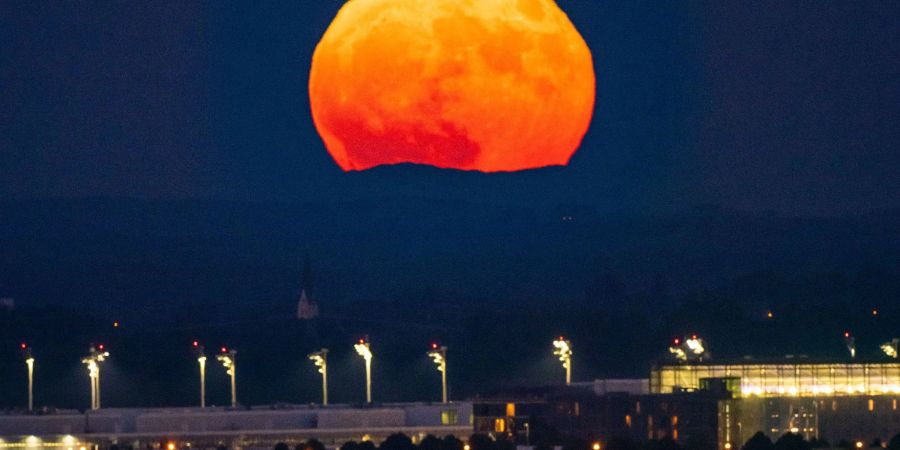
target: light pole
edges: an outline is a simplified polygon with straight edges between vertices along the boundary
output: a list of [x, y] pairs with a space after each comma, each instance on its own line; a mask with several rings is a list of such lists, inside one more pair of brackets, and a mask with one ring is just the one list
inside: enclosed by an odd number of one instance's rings
[[308, 358], [318, 367], [318, 371], [322, 376], [322, 391], [323, 389], [322, 405], [327, 407], [328, 403], [327, 371], [327, 360], [328, 348], [323, 348], [317, 352], [309, 353]]
[[848, 331], [845, 331], [844, 336], [845, 345], [850, 353], [851, 359], [855, 359], [856, 353], [855, 337]]
[[448, 403], [447, 369], [447, 360], [446, 356], [447, 348], [446, 346], [439, 346], [435, 343], [432, 343], [431, 350], [427, 353], [429, 357], [431, 357], [436, 365], [439, 372], [441, 372], [442, 380], [442, 403]]
[[28, 392], [27, 401], [27, 410], [29, 413], [33, 412], [33, 384], [34, 362], [35, 360], [32, 354], [32, 348], [25, 343], [22, 343], [20, 347], [21, 348], [27, 369], [28, 380], [27, 383], [27, 394]]
[[364, 339], [360, 339], [358, 343], [354, 347], [357, 352], [365, 361], [366, 375], [366, 399], [367, 403], [372, 403], [371, 384], [371, 361], [373, 356], [370, 349], [370, 344], [367, 337]]
[[199, 364], [200, 378], [200, 407], [205, 409], [206, 403], [206, 364], [207, 358], [204, 346], [200, 345], [198, 341], [193, 341], [193, 348]]
[[900, 348], [900, 339], [894, 338], [891, 342], [885, 343], [880, 346], [882, 350], [888, 357], [896, 359], [898, 358], [898, 348]]
[[221, 347], [221, 353], [217, 356], [217, 360], [221, 362], [226, 369], [226, 373], [230, 375], [231, 393], [231, 404], [232, 408], [237, 408], [236, 381], [236, 350], [230, 350], [225, 347]]
[[92, 345], [89, 351], [89, 355], [83, 358], [82, 361], [87, 367], [91, 384], [91, 410], [99, 410], [101, 406], [100, 383], [100, 366], [109, 356], [109, 352], [105, 351], [103, 343], [95, 347]]
[[572, 350], [570, 341], [564, 339], [561, 335], [558, 339], [553, 342], [554, 349], [553, 354], [559, 357], [563, 367], [566, 371], [565, 380], [566, 378], [566, 385], [571, 384], [571, 371], [572, 365], [571, 360]]

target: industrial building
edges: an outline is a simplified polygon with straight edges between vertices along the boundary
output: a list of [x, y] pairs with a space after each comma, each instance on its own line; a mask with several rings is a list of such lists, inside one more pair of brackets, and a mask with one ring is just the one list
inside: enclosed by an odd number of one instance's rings
[[222, 447], [233, 449], [271, 449], [277, 443], [282, 442], [293, 446], [314, 438], [331, 447], [337, 447], [348, 441], [370, 440], [377, 443], [394, 433], [403, 433], [417, 440], [429, 435], [441, 436], [454, 435], [463, 438], [471, 434], [472, 406], [465, 401], [445, 404], [435, 403], [386, 404], [366, 407], [336, 406], [325, 407], [284, 405], [239, 410], [219, 408], [143, 409], [104, 409], [82, 413], [74, 411], [34, 415], [0, 415], [0, 448], [23, 448], [27, 450], [58, 448], [75, 450], [112, 447], [138, 449], [167, 447], [170, 442], [180, 449], [211, 449]]

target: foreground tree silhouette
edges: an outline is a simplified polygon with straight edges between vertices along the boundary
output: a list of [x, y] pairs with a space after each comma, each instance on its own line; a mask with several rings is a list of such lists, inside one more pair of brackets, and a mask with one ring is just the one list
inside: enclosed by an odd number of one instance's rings
[[659, 440], [652, 440], [646, 443], [644, 448], [647, 450], [680, 450], [683, 448], [675, 441], [671, 437], [666, 437]]
[[474, 434], [470, 437], [468, 442], [472, 450], [493, 450], [494, 444], [492, 440], [488, 436], [481, 434]]
[[892, 437], [888, 443], [888, 447], [887, 445], [888, 450], [900, 450], [900, 434], [896, 434], [896, 435]]
[[629, 438], [618, 438], [610, 440], [606, 445], [607, 450], [639, 450], [637, 443], [633, 440]]
[[415, 450], [415, 447], [410, 438], [402, 433], [396, 433], [391, 435], [380, 444], [379, 450]]
[[464, 444], [463, 442], [452, 435], [447, 435], [441, 443], [441, 450], [463, 450]]
[[774, 450], [774, 445], [770, 439], [766, 435], [761, 432], [757, 432], [744, 444], [741, 450]]
[[290, 450], [290, 448], [287, 444], [283, 442], [280, 442], [275, 445], [273, 450]]
[[787, 433], [782, 436], [775, 442], [774, 447], [775, 450], [811, 450], [810, 444], [801, 436], [799, 434]]
[[420, 450], [442, 450], [443, 443], [440, 439], [432, 435], [428, 435], [419, 443], [418, 448]]

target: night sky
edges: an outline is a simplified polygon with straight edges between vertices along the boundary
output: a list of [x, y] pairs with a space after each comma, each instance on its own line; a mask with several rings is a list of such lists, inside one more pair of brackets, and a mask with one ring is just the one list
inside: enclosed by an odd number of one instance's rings
[[[701, 205], [717, 205], [730, 209], [796, 215], [854, 215], [900, 204], [900, 130], [900, 31], [895, 23], [900, 7], [897, 2], [830, 4], [708, 2], [692, 5], [664, 2], [567, 0], [558, 2], [580, 30], [593, 51], [598, 79], [597, 107], [592, 128], [568, 168], [546, 176], [559, 189], [519, 192], [516, 202], [576, 202], [606, 207], [619, 202], [652, 212]], [[328, 156], [311, 122], [306, 86], [311, 55], [318, 39], [342, 4], [341, 0], [258, 3], [240, 2], [0, 2], [0, 198], [117, 197], [282, 201], [339, 200], [349, 194], [439, 190], [453, 174], [434, 174], [435, 184], [408, 186], [395, 180], [404, 176], [345, 176]], [[468, 192], [477, 199], [484, 189], [502, 189], [493, 184], [476, 184]], [[447, 182], [465, 190], [468, 179]]]
[[[840, 332], [857, 329], [864, 352], [878, 353], [875, 343], [891, 339], [900, 313], [900, 176], [900, 2], [707, 2], [559, 0], [592, 49], [598, 78], [594, 123], [569, 166], [502, 174], [469, 173], [405, 165], [344, 174], [332, 160], [314, 129], [306, 93], [311, 54], [342, 0], [278, 2], [0, 1], [0, 298], [15, 297], [16, 311], [0, 313], [0, 373], [22, 374], [14, 351], [22, 340], [34, 344], [56, 382], [41, 403], [84, 407], [83, 392], [67, 388], [85, 380], [76, 355], [101, 338], [116, 349], [108, 380], [114, 404], [185, 404], [194, 390], [168, 373], [194, 373], [188, 343], [231, 344], [255, 365], [245, 385], [247, 402], [310, 401], [318, 396], [317, 376], [302, 355], [328, 344], [335, 352], [337, 402], [358, 400], [357, 359], [349, 343], [368, 333], [379, 350], [379, 399], [420, 400], [434, 394], [434, 371], [422, 350], [434, 338], [466, 356], [452, 377], [460, 397], [503, 383], [545, 383], [559, 372], [548, 341], [562, 333], [589, 351], [577, 351], [576, 378], [641, 375], [677, 333], [700, 332], [717, 355], [844, 355]], [[294, 317], [304, 263], [309, 260], [322, 318], [311, 325]], [[224, 399], [224, 373], [217, 372], [214, 397]], [[0, 408], [23, 403], [19, 397], [0, 398]]]

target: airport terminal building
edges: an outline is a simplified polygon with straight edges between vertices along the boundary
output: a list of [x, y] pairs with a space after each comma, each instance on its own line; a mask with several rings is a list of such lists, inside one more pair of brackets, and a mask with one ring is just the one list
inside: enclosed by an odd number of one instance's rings
[[582, 387], [508, 390], [480, 396], [473, 401], [475, 432], [507, 435], [521, 444], [533, 444], [546, 435], [561, 434], [591, 441], [603, 441], [622, 437], [643, 441], [669, 437], [683, 444], [689, 440], [706, 442], [722, 450], [739, 448], [755, 433], [761, 431], [774, 440], [791, 431], [808, 439], [824, 439], [834, 446], [843, 441], [868, 445], [876, 439], [886, 442], [900, 431], [900, 362], [817, 362], [802, 358], [790, 358], [772, 362], [745, 360], [731, 363], [685, 362], [660, 364], [652, 367], [649, 379], [600, 381]]
[[650, 392], [662, 394], [708, 390], [715, 384], [729, 394], [718, 402], [719, 416], [718, 432], [720, 449], [728, 443], [739, 446], [758, 430], [774, 439], [788, 432], [798, 433], [807, 438], [824, 439], [834, 445], [841, 441], [870, 443], [876, 438], [885, 442], [900, 431], [900, 411], [897, 406], [900, 395], [900, 362], [821, 362], [792, 358], [778, 361], [758, 362], [751, 360], [723, 364], [699, 362], [659, 365], [650, 370]]
[[472, 408], [470, 403], [454, 402], [449, 404], [435, 403], [384, 404], [368, 406], [337, 405], [325, 407], [294, 405], [284, 405], [247, 409], [205, 408], [125, 409], [112, 408], [86, 412], [66, 411], [35, 415], [0, 415], [0, 449], [38, 450], [52, 448], [67, 450], [88, 450], [96, 448], [143, 449], [207, 449], [226, 448], [232, 450], [270, 450], [278, 443], [287, 443], [291, 448], [309, 439], [317, 439], [330, 448], [335, 448], [348, 441], [370, 440], [377, 444], [393, 433], [402, 433], [416, 440], [432, 435], [443, 437], [451, 434], [465, 440], [471, 433]]

